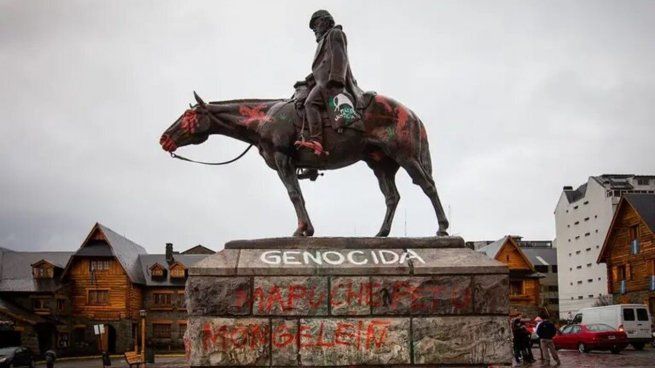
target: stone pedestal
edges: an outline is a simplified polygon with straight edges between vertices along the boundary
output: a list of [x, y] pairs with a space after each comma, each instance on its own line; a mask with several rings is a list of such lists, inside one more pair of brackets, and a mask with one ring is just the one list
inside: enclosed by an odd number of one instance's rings
[[509, 323], [508, 270], [505, 265], [467, 248], [460, 237], [441, 238], [283, 238], [228, 242], [224, 250], [203, 260], [190, 269], [186, 289], [189, 321], [185, 336], [185, 345], [191, 367], [257, 366], [274, 367], [310, 366], [381, 366], [385, 365], [462, 366], [506, 365], [512, 363]]

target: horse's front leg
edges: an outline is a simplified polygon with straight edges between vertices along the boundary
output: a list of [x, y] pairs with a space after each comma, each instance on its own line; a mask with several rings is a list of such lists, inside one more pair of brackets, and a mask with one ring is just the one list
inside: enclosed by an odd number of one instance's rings
[[298, 227], [292, 236], [313, 236], [314, 230], [305, 207], [305, 203], [296, 174], [296, 167], [291, 161], [290, 157], [282, 153], [275, 153], [275, 162], [278, 174], [286, 188], [296, 211], [298, 222]]

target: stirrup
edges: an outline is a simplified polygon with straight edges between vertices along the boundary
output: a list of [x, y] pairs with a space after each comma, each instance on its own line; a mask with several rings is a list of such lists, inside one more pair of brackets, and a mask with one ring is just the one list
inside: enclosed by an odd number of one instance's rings
[[313, 140], [300, 140], [293, 143], [297, 147], [302, 147], [307, 148], [313, 151], [315, 155], [320, 156], [324, 154], [329, 155], [328, 151], [324, 151], [322, 144], [320, 142]]

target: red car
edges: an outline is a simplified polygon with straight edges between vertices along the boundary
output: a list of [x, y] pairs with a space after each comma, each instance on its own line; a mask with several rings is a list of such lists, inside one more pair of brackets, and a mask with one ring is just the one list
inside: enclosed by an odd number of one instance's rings
[[556, 349], [577, 349], [582, 353], [587, 353], [592, 350], [610, 350], [613, 354], [617, 354], [628, 345], [628, 340], [625, 332], [616, 330], [610, 326], [605, 324], [591, 324], [587, 325], [581, 324], [574, 324], [563, 327], [553, 339]]

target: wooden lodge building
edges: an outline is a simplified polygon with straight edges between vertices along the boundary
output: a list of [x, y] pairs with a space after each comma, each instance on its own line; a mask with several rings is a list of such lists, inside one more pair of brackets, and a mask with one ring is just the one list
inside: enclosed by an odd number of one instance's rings
[[655, 194], [625, 194], [618, 204], [598, 259], [598, 263], [606, 263], [608, 275], [608, 289], [614, 303], [634, 303], [647, 305], [651, 315], [655, 315]]
[[[548, 251], [545, 246], [527, 246], [521, 247], [521, 243], [532, 243], [530, 242], [522, 242], [520, 237], [508, 235], [494, 242], [483, 241], [478, 244], [470, 243], [470, 246], [492, 258], [508, 265], [509, 271], [509, 287], [510, 309], [512, 313], [519, 312], [531, 317], [536, 316], [548, 303], [555, 304], [549, 308], [550, 314], [554, 313], [556, 306], [557, 277], [554, 275], [554, 285], [545, 285], [552, 287], [543, 292], [540, 280], [546, 279], [548, 272], [557, 272], [556, 251], [551, 245]], [[555, 293], [555, 297], [545, 298], [553, 289]]]
[[[184, 290], [188, 267], [214, 252], [202, 246], [196, 246], [181, 254], [174, 252], [172, 244], [166, 244], [166, 254], [148, 254], [143, 247], [100, 224], [95, 224], [77, 252], [21, 252], [0, 248], [0, 346], [29, 346], [33, 351], [42, 353], [52, 348], [60, 355], [96, 354], [100, 345], [112, 353], [120, 353], [134, 349], [135, 341], [140, 335], [139, 330], [140, 310], [146, 310], [146, 344], [158, 351], [183, 351], [182, 337], [186, 328], [186, 312]], [[94, 325], [103, 325], [106, 332], [100, 339], [94, 334]]]

